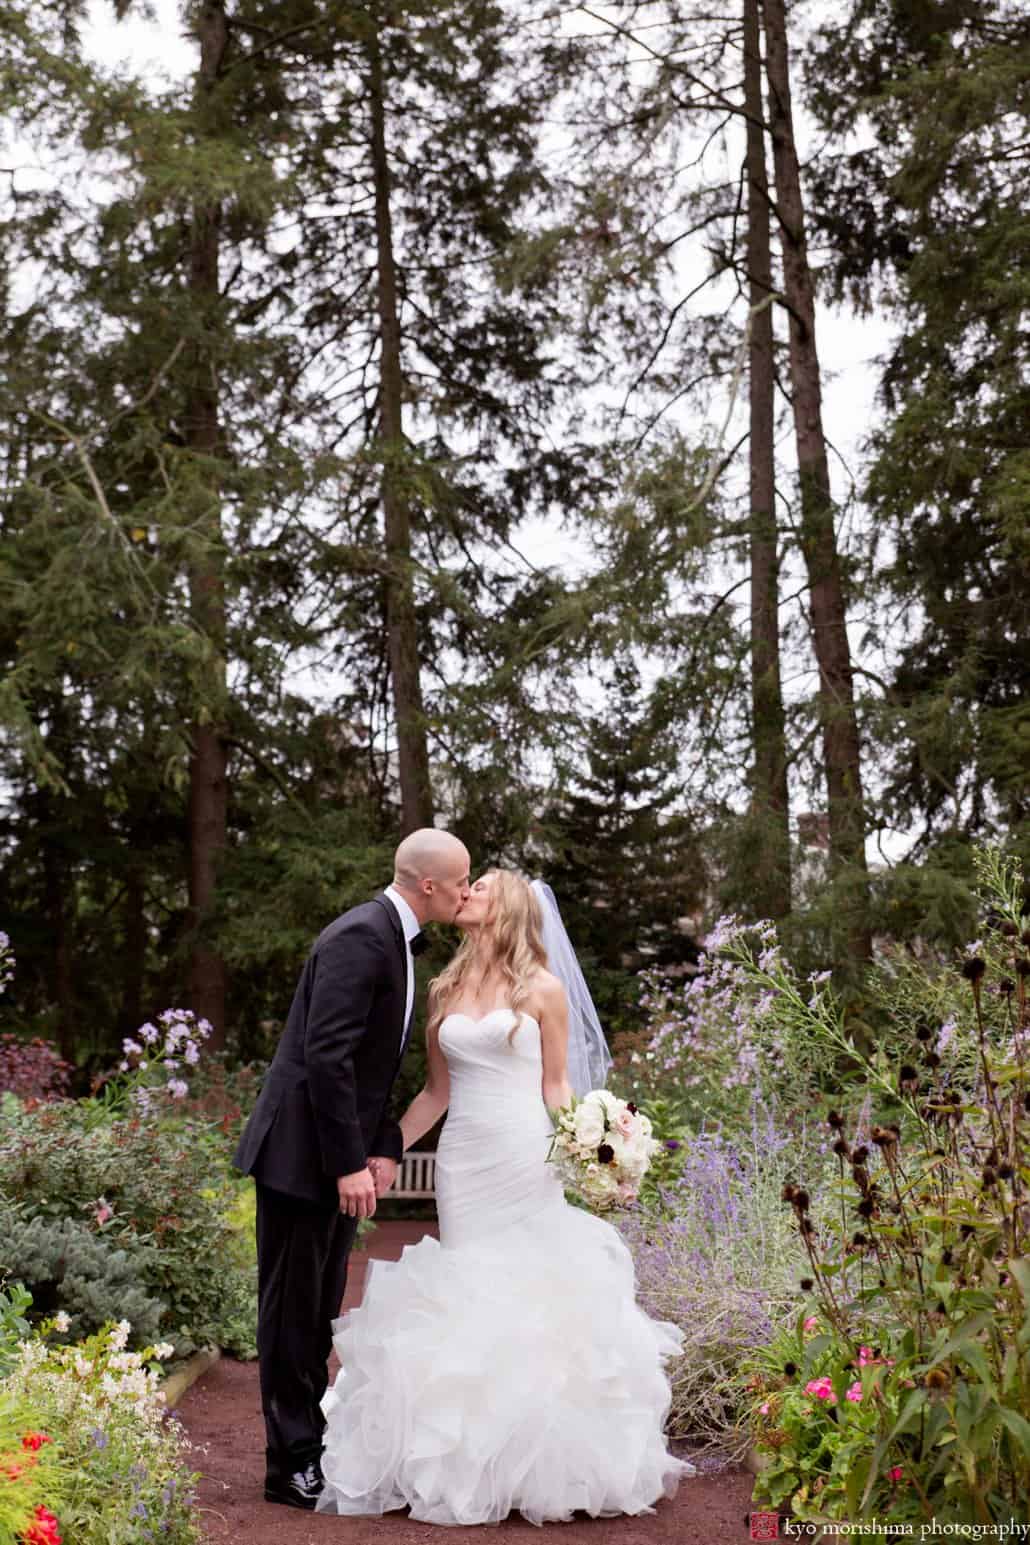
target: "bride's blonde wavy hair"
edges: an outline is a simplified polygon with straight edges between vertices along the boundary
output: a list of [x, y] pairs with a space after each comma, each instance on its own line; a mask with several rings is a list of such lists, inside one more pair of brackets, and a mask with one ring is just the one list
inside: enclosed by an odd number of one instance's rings
[[548, 962], [542, 939], [543, 919], [539, 901], [525, 876], [515, 870], [495, 869], [487, 872], [491, 879], [488, 917], [476, 935], [467, 933], [455, 955], [442, 972], [429, 983], [428, 1031], [435, 1030], [445, 1016], [447, 1003], [458, 1001], [474, 975], [481, 981], [497, 972], [507, 987], [506, 1004], [518, 1016], [508, 1038], [510, 1042], [519, 1026], [521, 1008], [531, 993], [531, 980]]

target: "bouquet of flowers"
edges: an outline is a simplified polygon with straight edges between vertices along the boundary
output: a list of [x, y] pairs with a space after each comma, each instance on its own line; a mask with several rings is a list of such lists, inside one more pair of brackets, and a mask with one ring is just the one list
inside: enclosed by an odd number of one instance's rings
[[597, 1089], [557, 1110], [554, 1137], [547, 1158], [555, 1163], [566, 1187], [576, 1193], [590, 1208], [600, 1211], [629, 1205], [636, 1201], [640, 1184], [660, 1143], [653, 1137], [651, 1122], [632, 1102], [624, 1101], [605, 1089]]

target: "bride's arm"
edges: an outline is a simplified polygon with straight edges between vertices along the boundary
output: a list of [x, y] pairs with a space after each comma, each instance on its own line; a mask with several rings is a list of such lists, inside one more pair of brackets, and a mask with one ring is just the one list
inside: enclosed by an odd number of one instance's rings
[[449, 1077], [446, 1060], [439, 1044], [439, 1024], [427, 1033], [427, 1069], [425, 1085], [399, 1120], [405, 1152], [435, 1124], [447, 1109], [449, 1101]]
[[539, 1006], [539, 1017], [543, 1066], [542, 1093], [545, 1104], [552, 1111], [569, 1103], [573, 1095], [567, 1076], [568, 1004], [565, 989], [557, 979], [548, 975], [540, 984], [535, 995]]

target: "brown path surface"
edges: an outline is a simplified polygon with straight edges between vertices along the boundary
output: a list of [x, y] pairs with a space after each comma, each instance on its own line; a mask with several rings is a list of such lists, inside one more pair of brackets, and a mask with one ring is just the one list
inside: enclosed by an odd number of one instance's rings
[[[178, 1411], [195, 1445], [194, 1466], [202, 1475], [199, 1493], [207, 1540], [222, 1545], [421, 1545], [484, 1545], [496, 1527], [504, 1542], [540, 1542], [542, 1531], [515, 1515], [495, 1527], [443, 1528], [411, 1521], [406, 1512], [394, 1512], [381, 1519], [316, 1516], [263, 1502], [264, 1442], [256, 1364], [223, 1359], [185, 1395]], [[733, 1469], [684, 1480], [674, 1501], [662, 1500], [654, 1516], [593, 1519], [581, 1514], [570, 1524], [546, 1526], [568, 1545], [742, 1545], [749, 1537], [747, 1522], [752, 1482], [747, 1471]], [[368, 1257], [398, 1259], [403, 1247], [435, 1229], [422, 1223], [392, 1221], [380, 1224], [370, 1239], [370, 1252], [352, 1255], [344, 1309], [359, 1303]], [[687, 1455], [690, 1450], [677, 1443], [676, 1452]]]

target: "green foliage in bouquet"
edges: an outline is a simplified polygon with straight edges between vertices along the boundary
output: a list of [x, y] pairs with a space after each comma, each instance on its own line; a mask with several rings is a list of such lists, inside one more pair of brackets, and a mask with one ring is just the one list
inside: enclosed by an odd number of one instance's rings
[[[122, 1251], [137, 1264], [139, 1290], [166, 1306], [159, 1330], [182, 1356], [211, 1342], [244, 1356], [253, 1355], [256, 1322], [256, 1281], [252, 1240], [233, 1222], [241, 1188], [238, 1178], [231, 1176], [222, 1144], [204, 1127], [170, 1114], [115, 1116], [98, 1123], [91, 1101], [57, 1103], [20, 1113], [0, 1137], [0, 1194], [17, 1197], [26, 1212], [52, 1224], [66, 1218], [84, 1226], [107, 1251]], [[57, 1299], [55, 1306], [78, 1312], [78, 1306]], [[116, 1311], [119, 1318], [126, 1317], [124, 1302]]]
[[783, 1190], [809, 1261], [802, 1288], [812, 1294], [822, 1334], [773, 1368], [764, 1353], [747, 1365], [758, 1447], [770, 1460], [759, 1479], [757, 1500], [789, 1505], [799, 1517], [822, 1522], [864, 1517], [987, 1524], [1017, 1516], [1030, 1492], [1030, 1266], [1027, 1259], [1030, 1171], [1030, 929], [1021, 913], [1023, 886], [1018, 866], [989, 851], [978, 860], [987, 912], [983, 934], [958, 964], [922, 966], [923, 983], [911, 967], [887, 966], [877, 985], [882, 1000], [895, 1006], [896, 1043], [865, 1057], [829, 1014], [821, 1018], [838, 1051], [852, 1057], [866, 1092], [885, 1106], [881, 1119], [867, 1126], [836, 1110], [827, 1117], [838, 1167], [835, 1215], [814, 1221], [809, 1189], [791, 1180]]

